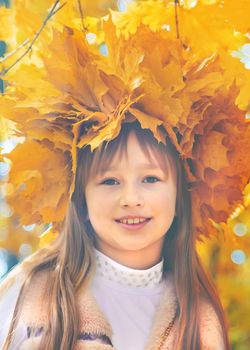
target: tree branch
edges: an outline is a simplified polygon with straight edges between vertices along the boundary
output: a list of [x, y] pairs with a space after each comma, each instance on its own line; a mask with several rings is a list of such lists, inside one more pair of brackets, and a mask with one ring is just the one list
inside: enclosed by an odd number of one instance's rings
[[4, 62], [6, 60], [13, 55], [19, 50], [28, 44], [30, 41], [31, 40], [27, 39], [15, 49], [12, 51], [8, 53], [2, 57], [0, 59], [0, 63]]
[[[39, 30], [35, 33], [34, 37], [31, 42], [27, 49], [25, 51], [12, 65], [5, 69], [0, 73], [0, 77], [5, 75], [19, 62], [24, 58], [29, 51], [31, 51], [34, 44], [38, 38], [45, 27], [47, 23], [51, 18], [53, 16], [66, 5], [66, 2], [63, 3], [63, 4], [58, 7], [60, 0], [56, 0], [48, 14]], [[17, 47], [16, 51], [18, 49]]]
[[77, 0], [79, 10], [81, 19], [82, 29], [85, 34], [87, 31], [87, 29], [84, 23], [84, 17], [82, 5], [81, 0]]

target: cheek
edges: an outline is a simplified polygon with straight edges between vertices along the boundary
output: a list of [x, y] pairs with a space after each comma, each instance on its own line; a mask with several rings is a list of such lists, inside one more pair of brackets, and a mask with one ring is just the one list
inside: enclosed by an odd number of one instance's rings
[[110, 213], [110, 209], [108, 201], [103, 198], [100, 198], [99, 194], [97, 192], [93, 191], [90, 193], [86, 192], [86, 201], [87, 205], [88, 213], [91, 223], [97, 223], [102, 221], [106, 218], [107, 218], [108, 213]]
[[176, 199], [176, 195], [177, 195], [175, 186], [166, 186], [165, 188], [161, 190], [159, 194], [156, 202], [159, 207], [161, 206], [163, 209], [163, 207], [168, 209], [168, 210], [172, 209], [175, 210]]
[[102, 205], [104, 204], [98, 200], [93, 199], [89, 201], [87, 205], [88, 205], [88, 207], [89, 215], [93, 217], [101, 217], [99, 216], [105, 212], [105, 210], [106, 206]]

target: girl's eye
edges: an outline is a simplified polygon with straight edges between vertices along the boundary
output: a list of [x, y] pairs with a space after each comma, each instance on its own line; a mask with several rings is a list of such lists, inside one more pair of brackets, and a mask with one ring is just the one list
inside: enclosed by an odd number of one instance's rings
[[160, 181], [159, 178], [158, 178], [154, 176], [149, 176], [144, 179], [146, 179], [157, 180], [155, 181], [149, 181], [149, 183], [152, 183]]
[[[150, 183], [154, 183], [160, 181], [159, 178], [158, 178], [154, 176], [148, 176], [144, 179], [146, 180], [146, 179], [150, 180], [146, 182]], [[110, 178], [105, 180], [100, 184], [108, 185], [112, 185], [116, 184], [113, 182], [118, 181], [112, 178]]]
[[109, 179], [104, 180], [101, 184], [107, 185], [111, 185], [114, 183], [109, 183], [117, 180], [111, 178]]

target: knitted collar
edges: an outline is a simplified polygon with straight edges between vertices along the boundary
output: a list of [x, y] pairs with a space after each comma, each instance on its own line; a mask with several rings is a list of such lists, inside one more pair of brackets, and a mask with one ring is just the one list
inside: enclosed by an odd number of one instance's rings
[[95, 249], [97, 264], [96, 273], [96, 277], [100, 278], [104, 277], [106, 280], [115, 282], [123, 286], [128, 287], [145, 288], [158, 287], [162, 279], [163, 263], [163, 259], [158, 263], [150, 268], [143, 270], [139, 270], [130, 268], [126, 266], [120, 264], [101, 252], [99, 250]]

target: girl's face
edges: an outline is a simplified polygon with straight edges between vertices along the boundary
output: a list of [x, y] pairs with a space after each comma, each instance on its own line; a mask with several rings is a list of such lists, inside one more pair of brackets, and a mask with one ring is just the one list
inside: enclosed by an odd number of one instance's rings
[[[85, 190], [85, 194], [89, 218], [96, 234], [96, 248], [119, 263], [132, 268], [143, 269], [151, 267], [161, 260], [161, 251], [165, 235], [171, 225], [175, 215], [176, 195], [177, 190], [175, 170], [168, 161], [167, 169], [160, 163], [150, 149], [151, 160], [146, 156], [137, 140], [136, 135], [132, 132], [128, 135], [127, 155], [117, 152], [107, 170], [104, 174], [97, 174], [88, 181]], [[119, 220], [128, 217], [148, 219], [145, 223], [137, 225], [120, 223]]]

